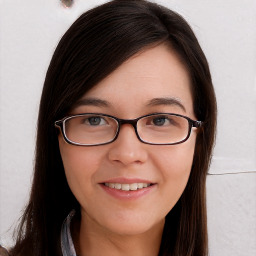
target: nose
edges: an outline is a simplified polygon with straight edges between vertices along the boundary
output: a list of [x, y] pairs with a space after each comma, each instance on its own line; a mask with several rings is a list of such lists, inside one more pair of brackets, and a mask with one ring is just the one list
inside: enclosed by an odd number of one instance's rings
[[125, 124], [121, 126], [120, 131], [118, 137], [111, 145], [108, 156], [110, 161], [123, 164], [124, 165], [136, 164], [140, 164], [144, 163], [147, 159], [148, 156], [146, 148], [149, 145], [143, 144], [145, 143], [140, 142], [136, 135], [134, 128], [129, 124]]

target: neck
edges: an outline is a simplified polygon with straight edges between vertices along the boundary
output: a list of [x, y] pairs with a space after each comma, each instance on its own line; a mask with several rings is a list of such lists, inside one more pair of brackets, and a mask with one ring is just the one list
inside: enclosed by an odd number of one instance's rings
[[74, 238], [77, 255], [82, 256], [93, 256], [97, 255], [116, 256], [128, 256], [132, 255], [141, 256], [157, 256], [159, 252], [161, 241], [164, 224], [164, 220], [158, 223], [146, 231], [138, 234], [117, 234], [102, 227], [94, 222], [89, 220], [82, 217], [78, 228], [78, 232], [74, 233]]

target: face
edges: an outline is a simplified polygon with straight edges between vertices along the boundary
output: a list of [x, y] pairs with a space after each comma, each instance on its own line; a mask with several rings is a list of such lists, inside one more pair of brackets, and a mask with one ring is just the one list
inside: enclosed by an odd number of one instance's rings
[[[82, 221], [95, 230], [103, 230], [118, 234], [126, 235], [139, 234], [156, 228], [163, 227], [165, 217], [179, 199], [187, 183], [192, 165], [196, 135], [196, 131], [192, 129], [190, 138], [185, 143], [174, 145], [153, 145], [145, 144], [139, 141], [131, 124], [126, 124], [121, 127], [118, 138], [110, 144], [98, 146], [78, 146], [67, 144], [63, 139], [62, 135], [59, 136], [59, 145], [68, 183], [71, 189], [81, 206]], [[88, 113], [102, 113], [125, 119], [131, 119], [156, 112], [175, 113], [185, 115], [195, 120], [189, 77], [185, 68], [171, 49], [165, 45], [160, 45], [141, 52], [127, 61], [83, 96], [79, 104], [72, 110], [71, 114]], [[117, 186], [124, 184], [145, 183], [151, 186], [133, 191], [125, 191], [107, 187], [104, 183], [111, 183]], [[165, 98], [172, 99], [168, 101], [161, 100]]]

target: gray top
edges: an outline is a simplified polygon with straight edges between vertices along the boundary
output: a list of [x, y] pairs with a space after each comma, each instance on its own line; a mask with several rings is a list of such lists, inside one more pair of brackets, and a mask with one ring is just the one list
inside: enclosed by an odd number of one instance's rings
[[70, 224], [72, 219], [75, 214], [75, 212], [76, 211], [72, 210], [64, 221], [62, 226], [61, 235], [61, 247], [63, 256], [77, 256], [74, 245], [72, 239], [70, 229]]
[[[75, 210], [72, 210], [64, 221], [62, 225], [61, 236], [61, 248], [63, 256], [77, 256], [72, 239], [70, 229], [70, 224], [72, 219], [75, 214]], [[0, 244], [0, 256], [7, 256], [9, 255], [7, 250], [3, 247]]]

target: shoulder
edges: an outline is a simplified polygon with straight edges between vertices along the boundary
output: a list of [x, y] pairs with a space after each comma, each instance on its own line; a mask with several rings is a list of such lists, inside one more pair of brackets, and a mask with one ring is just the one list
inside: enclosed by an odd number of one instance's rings
[[9, 254], [7, 250], [3, 247], [0, 245], [0, 256], [9, 256]]

